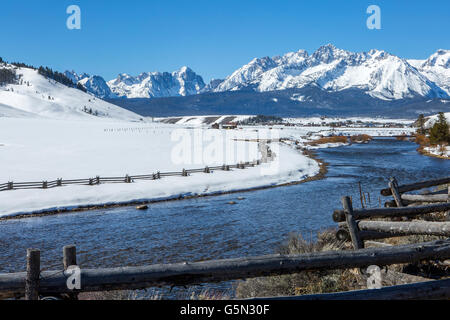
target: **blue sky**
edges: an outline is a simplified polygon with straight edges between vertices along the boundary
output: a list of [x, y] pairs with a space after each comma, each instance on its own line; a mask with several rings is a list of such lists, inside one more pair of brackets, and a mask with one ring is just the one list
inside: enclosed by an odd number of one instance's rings
[[[248, 0], [193, 0], [189, 1], [173, 0], [40, 0], [2, 1], [0, 15], [0, 26], [3, 31], [0, 43], [0, 56], [9, 61], [20, 61], [35, 65], [46, 65], [60, 71], [67, 69], [101, 75], [108, 81], [120, 73], [138, 74], [144, 71], [172, 71], [186, 65], [204, 77], [205, 81], [226, 76], [255, 57], [272, 56], [302, 49], [312, 52], [322, 45], [332, 43], [338, 47], [352, 51], [367, 51], [373, 48], [382, 49], [402, 57], [425, 59], [439, 48], [450, 49], [450, 0], [407, 1], [353, 0], [332, 1], [294, 0], [260, 1]], [[66, 8], [73, 4], [80, 6], [82, 13], [82, 30], [68, 30], [66, 26]], [[366, 26], [366, 8], [373, 3], [381, 8], [382, 30], [369, 30]]]

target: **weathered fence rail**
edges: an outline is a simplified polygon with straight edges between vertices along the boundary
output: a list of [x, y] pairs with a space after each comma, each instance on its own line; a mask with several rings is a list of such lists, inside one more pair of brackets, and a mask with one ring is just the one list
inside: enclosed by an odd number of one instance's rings
[[408, 202], [425, 202], [429, 203], [438, 202], [446, 202], [450, 199], [448, 194], [444, 194], [426, 195], [421, 195], [401, 194], [401, 199]]
[[[435, 186], [449, 184], [450, 182], [450, 177], [445, 177], [447, 178], [444, 178], [432, 180], [420, 182], [406, 185], [398, 186], [398, 192], [403, 193], [418, 190]], [[386, 189], [381, 190], [381, 195], [385, 196], [389, 196], [393, 194], [390, 188], [386, 188]]]
[[[412, 217], [429, 213], [440, 212], [446, 211], [450, 210], [450, 203], [441, 203], [437, 204], [427, 205], [410, 207], [392, 208], [382, 208], [360, 209], [354, 209], [353, 212], [355, 219], [380, 218], [408, 217]], [[346, 219], [344, 210], [335, 210], [332, 217], [335, 222], [344, 222]]]
[[[312, 270], [339, 269], [365, 267], [372, 265], [383, 266], [402, 263], [412, 263], [430, 259], [437, 260], [445, 260], [450, 258], [450, 239], [424, 243], [378, 248], [355, 250], [320, 252], [295, 255], [273, 255], [189, 263], [182, 263], [136, 267], [93, 269], [81, 269], [81, 290], [69, 290], [66, 282], [69, 276], [63, 270], [47, 271], [41, 272], [37, 282], [35, 273], [30, 275], [25, 272], [9, 274], [0, 274], [0, 298], [6, 298], [19, 297], [24, 295], [26, 287], [36, 288], [40, 295], [117, 290], [143, 289], [148, 287], [171, 286], [181, 286], [201, 284], [265, 276], [289, 274]], [[450, 294], [450, 287], [447, 281], [444, 288], [445, 293]], [[35, 269], [39, 261], [33, 260], [34, 265], [30, 265], [29, 270]], [[76, 258], [72, 256], [71, 260], [76, 262]]]

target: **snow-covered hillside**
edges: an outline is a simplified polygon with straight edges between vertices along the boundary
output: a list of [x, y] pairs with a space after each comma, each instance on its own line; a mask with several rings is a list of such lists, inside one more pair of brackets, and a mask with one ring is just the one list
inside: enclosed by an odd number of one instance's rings
[[16, 71], [17, 80], [17, 84], [10, 84], [0, 87], [0, 117], [17, 117], [34, 118], [39, 117], [59, 119], [84, 119], [89, 120], [112, 119], [134, 121], [140, 121], [141, 116], [104, 101], [80, 90], [74, 88], [70, 88], [43, 76], [39, 74], [37, 70], [26, 68], [18, 68], [11, 65], [1, 64], [0, 68], [8, 68]]
[[449, 78], [445, 79], [441, 75], [448, 71], [449, 63], [442, 63], [441, 59], [427, 59], [427, 65], [439, 64], [441, 74], [432, 73], [436, 76], [432, 79], [427, 78], [428, 73], [423, 74], [405, 60], [384, 51], [374, 50], [362, 53], [355, 53], [336, 48], [332, 44], [321, 47], [311, 55], [302, 50], [279, 57], [255, 59], [235, 72], [224, 80], [214, 91], [219, 92], [240, 90], [246, 88], [252, 88], [260, 92], [304, 87], [308, 85], [315, 85], [327, 90], [338, 91], [351, 88], [362, 89], [373, 97], [381, 99], [402, 99], [417, 96], [436, 98], [448, 98], [448, 93], [437, 85], [436, 77], [440, 79], [440, 84], [450, 84]]
[[108, 82], [108, 84], [114, 94], [115, 93], [118, 97], [137, 98], [146, 98], [193, 95], [199, 93], [205, 86], [204, 80], [188, 67], [183, 67], [179, 70], [171, 73], [150, 72], [146, 72], [134, 77], [127, 74], [121, 74], [115, 79]]
[[[425, 123], [425, 127], [428, 128], [432, 127], [436, 122], [438, 119], [439, 115], [437, 114], [429, 117], [427, 117], [427, 121]], [[450, 112], [446, 112], [448, 113], [444, 113], [444, 117], [445, 116], [448, 123], [450, 124]]]

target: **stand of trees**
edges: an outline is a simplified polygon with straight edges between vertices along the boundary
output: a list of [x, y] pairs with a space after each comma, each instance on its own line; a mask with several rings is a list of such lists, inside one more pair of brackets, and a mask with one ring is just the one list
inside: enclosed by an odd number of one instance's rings
[[420, 141], [419, 144], [424, 145], [440, 145], [450, 143], [450, 138], [449, 125], [446, 118], [444, 112], [439, 112], [437, 120], [432, 127], [428, 129], [425, 127], [426, 121], [425, 117], [421, 114], [416, 122], [417, 130], [416, 141]]
[[446, 118], [443, 112], [439, 112], [438, 119], [430, 130], [430, 142], [433, 144], [437, 144], [450, 143], [450, 139], [449, 126], [447, 122]]
[[10, 63], [10, 64], [15, 66], [19, 68], [27, 68], [36, 70], [36, 68], [34, 66], [25, 64], [26, 63], [15, 62], [14, 62]]
[[15, 71], [10, 69], [3, 68], [1, 69], [0, 70], [0, 86], [8, 84], [12, 84], [16, 82], [17, 79]]
[[258, 115], [254, 117], [252, 117], [250, 118], [239, 122], [239, 124], [244, 125], [267, 124], [275, 124], [282, 123], [283, 121], [283, 119], [279, 117], [274, 116]]
[[72, 81], [71, 79], [70, 79], [62, 73], [53, 70], [47, 67], [40, 66], [38, 70], [38, 73], [44, 76], [60, 83], [67, 86], [71, 87], [75, 87], [75, 85]]

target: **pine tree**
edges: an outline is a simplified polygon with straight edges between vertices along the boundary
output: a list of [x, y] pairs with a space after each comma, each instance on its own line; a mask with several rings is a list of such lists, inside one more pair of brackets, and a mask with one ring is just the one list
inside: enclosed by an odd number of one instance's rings
[[424, 135], [426, 133], [425, 126], [425, 118], [423, 114], [420, 114], [418, 119], [417, 122], [418, 130], [417, 128], [417, 133], [421, 135]]
[[438, 116], [438, 120], [436, 122], [430, 130], [430, 140], [432, 144], [450, 143], [450, 139], [449, 126], [446, 120], [446, 118], [443, 112], [440, 112]]

